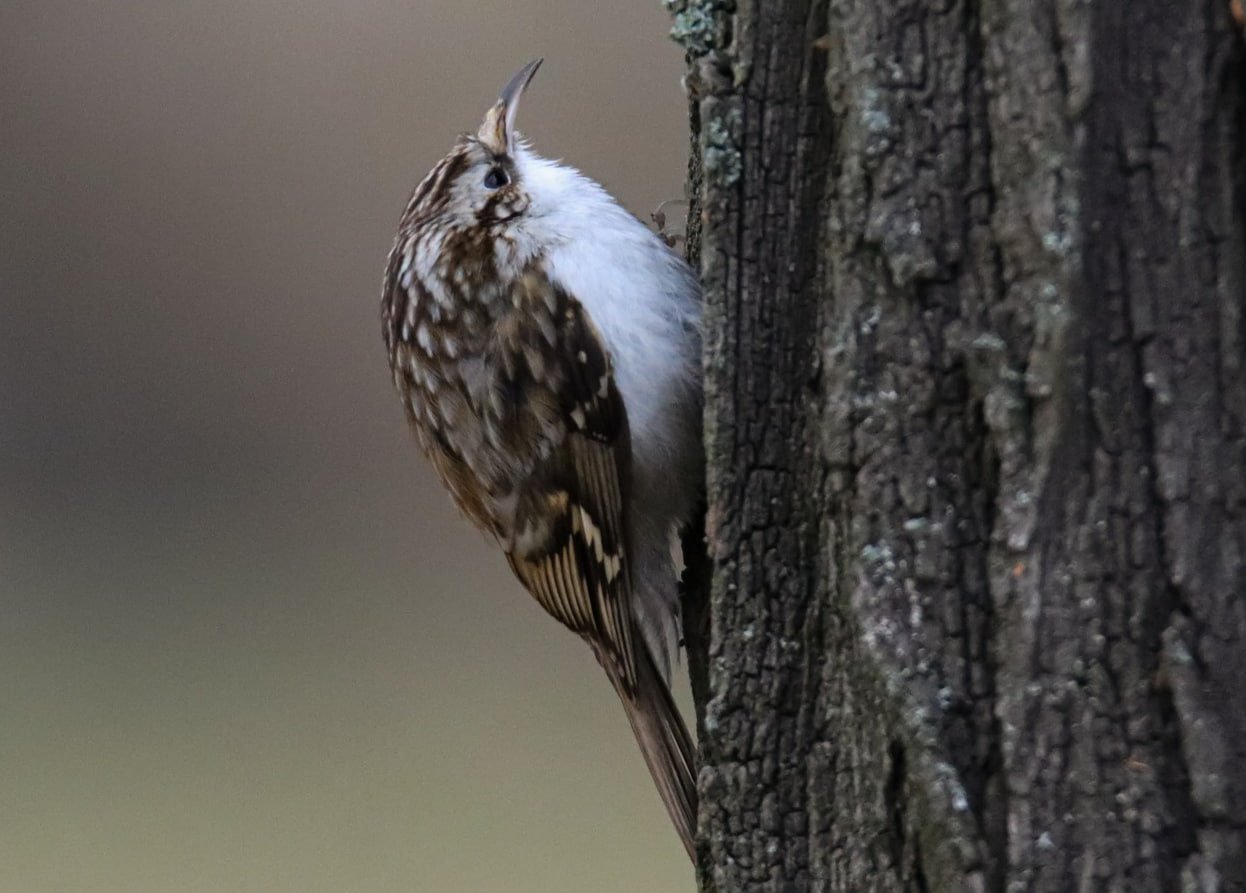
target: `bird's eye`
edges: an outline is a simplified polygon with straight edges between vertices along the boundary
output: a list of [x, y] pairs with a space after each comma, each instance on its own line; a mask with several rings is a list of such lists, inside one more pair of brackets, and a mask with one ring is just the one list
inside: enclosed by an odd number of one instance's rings
[[506, 173], [501, 167], [493, 167], [487, 173], [484, 179], [484, 186], [488, 189], [497, 189], [507, 184], [509, 180]]

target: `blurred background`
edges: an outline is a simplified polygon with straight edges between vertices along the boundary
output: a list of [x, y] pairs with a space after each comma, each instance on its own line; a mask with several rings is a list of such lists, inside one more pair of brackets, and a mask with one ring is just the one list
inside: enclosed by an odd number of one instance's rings
[[520, 126], [543, 152], [582, 167], [643, 217], [662, 200], [682, 196], [686, 132], [681, 57], [660, 2], [397, 0], [111, 0], [6, 0], [0, 7], [0, 892], [195, 891], [653, 891], [689, 889], [693, 878], [610, 689], [585, 647], [551, 622], [512, 580], [499, 553], [459, 518], [417, 454], [387, 372], [378, 319], [380, 277], [399, 213], [413, 184], [486, 109], [510, 74], [532, 56], [547, 58], [522, 107]]

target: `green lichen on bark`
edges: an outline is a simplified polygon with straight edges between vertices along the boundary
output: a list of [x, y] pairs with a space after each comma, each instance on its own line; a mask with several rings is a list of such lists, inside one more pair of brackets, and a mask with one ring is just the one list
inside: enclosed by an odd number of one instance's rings
[[740, 125], [740, 112], [734, 108], [723, 109], [719, 106], [713, 109], [713, 116], [704, 124], [704, 144], [702, 150], [703, 166], [708, 185], [712, 188], [730, 188], [738, 182], [742, 171], [740, 152], [737, 142]]
[[674, 22], [669, 35], [690, 54], [700, 55], [708, 52], [713, 45], [714, 27], [714, 17], [712, 12], [700, 4], [688, 5], [684, 3], [684, 8], [674, 14]]
[[724, 36], [724, 18], [734, 10], [734, 3], [726, 0], [663, 0], [663, 4], [672, 17], [670, 36], [677, 43], [693, 58], [704, 55], [725, 45]]

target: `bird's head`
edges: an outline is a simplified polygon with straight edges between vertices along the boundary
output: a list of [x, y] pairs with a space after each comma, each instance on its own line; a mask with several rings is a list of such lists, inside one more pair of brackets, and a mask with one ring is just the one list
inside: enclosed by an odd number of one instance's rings
[[543, 60], [537, 59], [522, 67], [504, 87], [496, 103], [488, 109], [476, 134], [462, 136], [451, 152], [439, 162], [415, 190], [405, 216], [413, 222], [438, 220], [468, 227], [490, 226], [512, 220], [524, 214], [532, 203], [531, 191], [525, 181], [523, 168], [528, 156], [515, 131], [515, 121], [520, 98]]

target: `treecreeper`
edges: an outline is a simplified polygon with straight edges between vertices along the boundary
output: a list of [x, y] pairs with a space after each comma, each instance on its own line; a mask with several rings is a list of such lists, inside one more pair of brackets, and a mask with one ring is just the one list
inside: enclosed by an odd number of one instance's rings
[[385, 275], [382, 304], [383, 331], [394, 382], [420, 446], [464, 515], [496, 540], [521, 583], [545, 610], [588, 644], [620, 699], [654, 782], [689, 856], [693, 858], [696, 817], [696, 756], [693, 741], [671, 695], [670, 674], [679, 646], [677, 566], [671, 539], [696, 509], [702, 477], [700, 327], [700, 292], [697, 277], [681, 257], [598, 184], [577, 170], [537, 155], [514, 128], [519, 99], [541, 63], [538, 58], [512, 77], [474, 135], [464, 135], [416, 186], [401, 218]]

